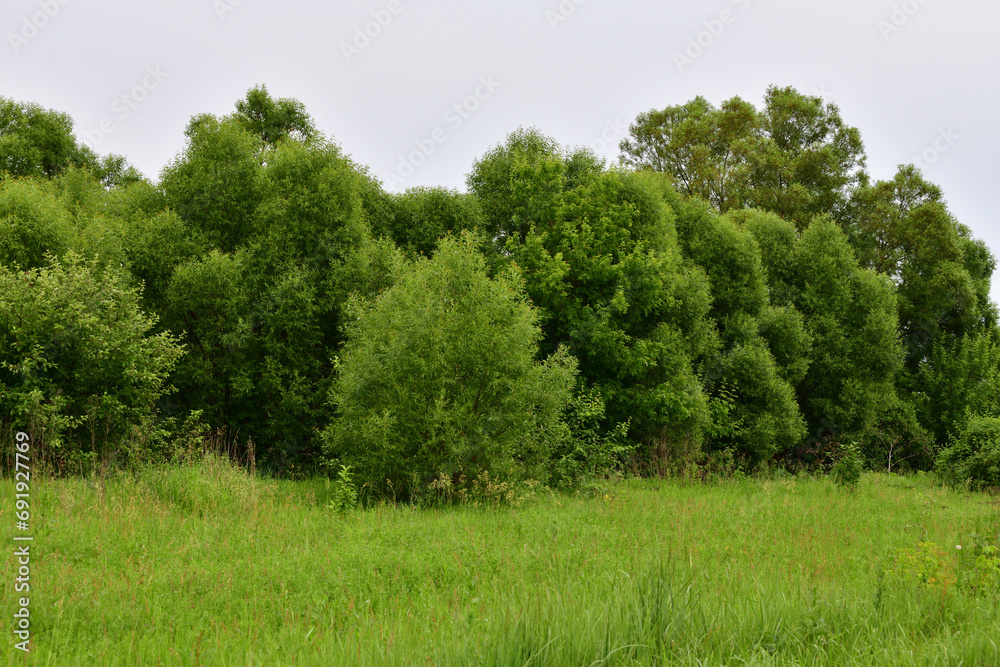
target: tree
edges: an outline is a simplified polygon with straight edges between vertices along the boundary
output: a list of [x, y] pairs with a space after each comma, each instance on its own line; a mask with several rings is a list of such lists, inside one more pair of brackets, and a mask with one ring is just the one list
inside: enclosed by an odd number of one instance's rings
[[109, 189], [144, 179], [142, 175], [121, 156], [112, 154], [102, 157], [83, 143], [78, 143], [74, 136], [72, 119], [65, 113], [44, 109], [37, 104], [23, 103], [0, 97], [0, 175], [7, 174], [18, 177], [54, 178], [72, 167], [86, 168]]
[[481, 230], [483, 226], [483, 219], [477, 201], [471, 196], [443, 188], [413, 188], [393, 197], [394, 213], [392, 221], [387, 230], [394, 241], [404, 252], [432, 255], [440, 238], [450, 233]]
[[260, 201], [261, 139], [247, 132], [241, 124], [232, 120], [221, 120], [209, 115], [193, 117], [186, 130], [187, 144], [185, 150], [162, 171], [160, 185], [165, 193], [167, 202], [193, 230], [204, 236], [211, 246], [225, 252], [231, 252], [244, 243], [256, 232], [253, 225], [255, 212]]
[[46, 185], [27, 179], [0, 180], [0, 266], [18, 267], [22, 269], [37, 268], [49, 263], [48, 255], [62, 255], [69, 247], [73, 234], [71, 215]]
[[746, 187], [747, 153], [760, 121], [756, 109], [737, 97], [727, 101], [718, 110], [700, 95], [686, 104], [640, 114], [630, 129], [630, 136], [620, 143], [622, 163], [635, 168], [670, 174], [678, 191], [686, 195], [702, 198], [722, 212], [742, 205]]
[[933, 435], [936, 443], [946, 443], [951, 435], [961, 429], [970, 414], [988, 415], [1000, 413], [1000, 344], [996, 330], [962, 337], [954, 340], [940, 336], [929, 349], [926, 358], [922, 360], [912, 378], [908, 378], [908, 385], [919, 389], [910, 394], [921, 423]]
[[481, 204], [493, 237], [505, 241], [504, 252], [524, 271], [528, 294], [541, 311], [543, 353], [550, 353], [563, 344], [579, 360], [581, 377], [587, 387], [596, 387], [607, 402], [606, 429], [630, 420], [630, 437], [643, 445], [645, 455], [652, 458], [697, 454], [708, 419], [708, 405], [692, 361], [714, 341], [707, 315], [709, 299], [704, 273], [685, 266], [678, 250], [671, 214], [650, 183], [631, 173], [601, 171], [599, 161], [587, 158], [586, 152], [564, 152], [555, 142], [533, 130], [520, 130], [476, 162], [467, 182]]
[[[569, 181], [571, 174], [577, 180], [584, 178], [597, 165], [583, 157], [563, 156], [557, 143], [534, 129], [520, 128], [508, 136], [506, 142], [496, 147], [477, 160], [467, 178], [468, 189], [475, 194], [485, 218], [487, 235], [496, 240], [498, 247], [503, 249], [509, 237], [523, 243], [531, 227], [536, 221], [552, 219], [561, 192], [572, 185]], [[576, 169], [569, 174], [568, 164], [576, 165]]]
[[80, 160], [79, 150], [73, 134], [73, 123], [68, 114], [44, 109], [37, 104], [21, 103], [0, 96], [0, 172], [6, 172], [13, 176], [32, 177], [53, 177]]
[[529, 473], [538, 474], [559, 431], [559, 416], [570, 397], [576, 364], [561, 352], [540, 363], [535, 361], [540, 334], [536, 312], [527, 302], [516, 272], [489, 278], [473, 237], [458, 239], [446, 236], [432, 259], [420, 258], [405, 270], [396, 284], [373, 301], [353, 299], [347, 329], [348, 339], [340, 356], [338, 376], [330, 396], [338, 414], [324, 434], [328, 455], [356, 469], [360, 478], [377, 490], [410, 496], [423, 492], [438, 476], [475, 478], [483, 472], [503, 478]]
[[896, 403], [895, 382], [902, 363], [902, 350], [898, 336], [898, 312], [894, 287], [888, 278], [859, 266], [845, 235], [835, 223], [818, 218], [799, 236], [791, 223], [771, 214], [757, 212], [744, 215], [743, 224], [753, 233], [761, 247], [773, 306], [792, 306], [803, 315], [813, 345], [808, 370], [796, 386], [797, 399], [812, 433], [831, 433], [859, 437]]
[[763, 110], [759, 112], [738, 97], [724, 102], [719, 110], [700, 97], [686, 104], [641, 114], [630, 128], [630, 136], [620, 143], [622, 163], [640, 169], [669, 173], [680, 193], [703, 198], [722, 212], [745, 207], [775, 212], [803, 229], [815, 215], [826, 214], [840, 221], [852, 189], [863, 181], [865, 158], [859, 131], [843, 123], [837, 106], [802, 94], [791, 88], [768, 87]]
[[[343, 307], [352, 291], [373, 294], [393, 283], [400, 257], [393, 245], [372, 241], [363, 204], [372, 183], [336, 145], [318, 136], [309, 141], [282, 140], [266, 148], [236, 120], [198, 117], [190, 124], [188, 152], [164, 173], [164, 191], [183, 218], [179, 221], [158, 216], [130, 239], [140, 269], [158, 282], [170, 270], [165, 300], [165, 323], [192, 343], [192, 359], [180, 368], [178, 382], [184, 389], [188, 409], [204, 409], [209, 424], [252, 439], [260, 445], [261, 464], [277, 471], [311, 463], [318, 452], [314, 434], [328, 421], [324, 405], [332, 377], [330, 358], [343, 341]], [[143, 244], [159, 244], [172, 258], [159, 267], [143, 249]], [[214, 251], [204, 257], [205, 246]], [[185, 255], [194, 248], [198, 255]]]
[[272, 98], [263, 84], [249, 90], [245, 99], [236, 102], [236, 112], [233, 117], [248, 132], [258, 137], [267, 146], [274, 146], [284, 139], [290, 139], [302, 142], [310, 140], [317, 136], [317, 131], [311, 118], [300, 101], [290, 98]]
[[[100, 271], [71, 252], [63, 259], [52, 257], [47, 266], [23, 271], [0, 265], [0, 414], [5, 422], [12, 417], [33, 432], [33, 439], [64, 462], [77, 460], [81, 454], [113, 454], [110, 449], [135, 436], [133, 429], [148, 428], [153, 418], [155, 401], [172, 390], [167, 378], [183, 351], [174, 338], [166, 333], [151, 333], [157, 319], [139, 309], [139, 291], [131, 286], [124, 271], [110, 267]], [[3, 430], [14, 426], [8, 422]]]
[[848, 233], [862, 263], [890, 277], [898, 286], [901, 334], [907, 351], [906, 365], [911, 374], [926, 357], [940, 335], [953, 340], [994, 329], [997, 322], [996, 307], [989, 301], [989, 284], [996, 261], [983, 243], [972, 238], [968, 228], [958, 222], [948, 211], [939, 187], [925, 180], [913, 165], [901, 165], [892, 181], [877, 182], [859, 189], [853, 198]]
[[[703, 361], [705, 389], [719, 405], [729, 407], [717, 413], [717, 421], [712, 430], [717, 436], [707, 445], [713, 449], [732, 449], [752, 468], [768, 460], [776, 453], [796, 446], [805, 436], [805, 424], [796, 401], [793, 383], [801, 379], [798, 368], [808, 354], [809, 338], [794, 307], [777, 308], [768, 304], [768, 288], [759, 246], [751, 233], [729, 217], [717, 215], [706, 207], [681, 205], [676, 208], [678, 235], [683, 254], [707, 272], [712, 296], [711, 316], [718, 330], [721, 347], [707, 355]], [[779, 365], [771, 351], [773, 340], [785, 365]]]

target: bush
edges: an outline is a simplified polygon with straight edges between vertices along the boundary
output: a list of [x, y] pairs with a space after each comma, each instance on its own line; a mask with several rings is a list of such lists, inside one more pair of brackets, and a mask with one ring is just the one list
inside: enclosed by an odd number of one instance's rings
[[835, 483], [839, 486], [852, 490], [856, 489], [861, 479], [863, 468], [863, 460], [859, 447], [854, 443], [842, 445], [839, 459], [832, 468], [832, 473]]
[[326, 452], [336, 464], [351, 465], [362, 485], [370, 484], [373, 490], [408, 499], [442, 475], [475, 479], [485, 472], [495, 479], [539, 475], [564, 429], [559, 419], [573, 386], [576, 361], [561, 351], [540, 364], [535, 361], [539, 336], [536, 311], [525, 301], [519, 279], [509, 273], [490, 280], [471, 236], [443, 239], [433, 259], [420, 259], [405, 269], [396, 285], [368, 304], [355, 297], [350, 304], [345, 345], [330, 400], [337, 410], [336, 420], [324, 432]]
[[135, 429], [148, 424], [157, 399], [169, 391], [168, 376], [183, 350], [168, 334], [149, 335], [156, 319], [140, 311], [138, 291], [129, 287], [126, 273], [116, 269], [98, 273], [93, 266], [70, 253], [65, 261], [53, 259], [49, 267], [19, 272], [0, 265], [0, 413], [5, 431], [14, 426], [27, 432], [62, 465], [88, 454], [97, 455], [109, 445], [121, 445]]
[[1000, 487], [1000, 418], [984, 416], [972, 416], [961, 431], [952, 438], [950, 445], [941, 452], [937, 460], [936, 469], [945, 482], [955, 485], [967, 484], [974, 489]]
[[605, 418], [605, 402], [597, 389], [580, 391], [568, 404], [564, 417], [568, 428], [566, 435], [553, 450], [551, 472], [548, 479], [557, 488], [575, 488], [587, 478], [608, 473], [631, 464], [637, 446], [628, 440], [628, 422], [618, 423], [611, 432], [602, 433], [602, 423]]

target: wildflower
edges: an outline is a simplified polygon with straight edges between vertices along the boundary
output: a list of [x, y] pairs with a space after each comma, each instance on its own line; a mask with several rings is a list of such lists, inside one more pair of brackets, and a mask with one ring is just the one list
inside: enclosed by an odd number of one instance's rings
[[960, 550], [962, 549], [961, 545], [956, 545], [956, 550]]

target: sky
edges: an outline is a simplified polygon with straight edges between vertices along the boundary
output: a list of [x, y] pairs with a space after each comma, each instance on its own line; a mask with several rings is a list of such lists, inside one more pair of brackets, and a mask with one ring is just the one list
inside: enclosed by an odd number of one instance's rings
[[[418, 186], [443, 186], [462, 190], [473, 162], [519, 127], [536, 127], [565, 146], [589, 146], [611, 163], [618, 157], [618, 145], [638, 114], [704, 97], [715, 105], [736, 95], [760, 107], [768, 85], [788, 86], [837, 104], [846, 123], [860, 129], [873, 179], [891, 179], [898, 164], [916, 162], [928, 179], [942, 186], [951, 212], [999, 254], [1000, 235], [991, 198], [1000, 178], [1000, 135], [996, 111], [1000, 106], [1000, 4], [971, 0], [713, 0], [698, 2], [631, 0], [509, 0], [487, 3], [452, 0], [367, 0], [351, 2], [236, 0], [4, 0], [0, 10], [0, 95], [70, 113], [78, 137], [101, 153], [121, 153], [152, 180], [184, 148], [184, 129], [194, 114], [228, 114], [252, 86], [265, 84], [272, 96], [300, 99], [321, 130], [395, 192]], [[993, 299], [1000, 302], [1000, 285], [993, 285]]]

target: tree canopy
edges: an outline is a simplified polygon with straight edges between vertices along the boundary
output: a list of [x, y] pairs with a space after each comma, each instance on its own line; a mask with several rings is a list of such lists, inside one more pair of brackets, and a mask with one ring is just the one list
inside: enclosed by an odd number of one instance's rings
[[860, 132], [843, 121], [838, 106], [790, 88], [770, 87], [759, 109], [737, 97], [714, 106], [703, 97], [639, 115], [621, 146], [621, 164], [609, 166], [588, 149], [564, 146], [535, 128], [519, 128], [473, 162], [464, 191], [419, 187], [394, 195], [317, 127], [302, 103], [256, 86], [226, 115], [196, 114], [185, 127], [183, 147], [153, 183], [116, 155], [101, 156], [75, 139], [69, 115], [0, 97], [0, 333], [5, 430], [18, 418], [50, 430], [54, 455], [65, 463], [115, 451], [129, 458], [170, 455], [164, 440], [195, 423], [231, 439], [273, 473], [294, 475], [332, 465], [352, 466], [372, 489], [418, 496], [431, 485], [487, 473], [564, 485], [617, 468], [686, 474], [727, 460], [750, 471], [769, 465], [827, 465], [856, 442], [870, 466], [966, 469], [963, 459], [993, 454], [976, 439], [1000, 414], [1000, 329], [990, 293], [995, 257], [949, 209], [942, 190], [911, 164], [882, 181], [869, 177]]

